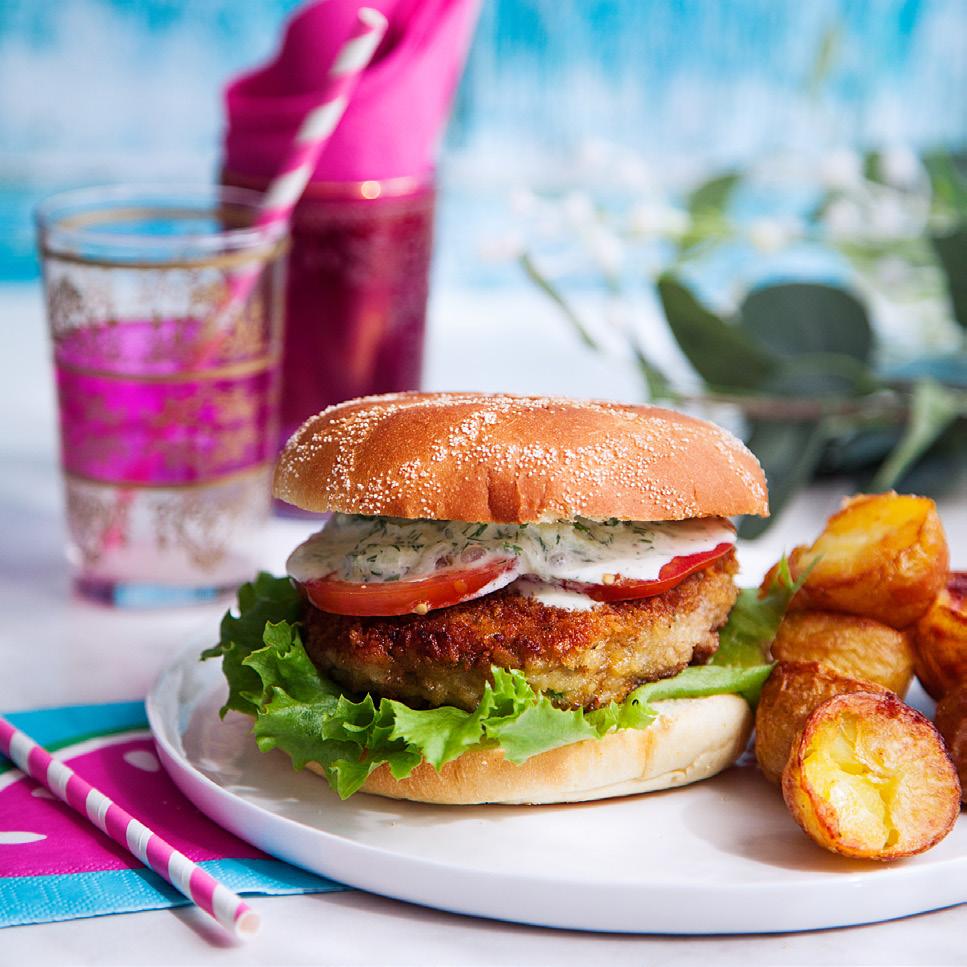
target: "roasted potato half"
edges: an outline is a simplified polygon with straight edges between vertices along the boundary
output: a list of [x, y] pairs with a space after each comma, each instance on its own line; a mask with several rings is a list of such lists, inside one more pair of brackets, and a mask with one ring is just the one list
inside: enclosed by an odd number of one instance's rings
[[946, 587], [940, 592], [929, 610], [916, 625], [913, 637], [916, 659], [916, 674], [926, 691], [937, 700], [962, 682], [967, 681], [967, 572], [952, 572], [948, 577]]
[[862, 681], [844, 676], [817, 662], [794, 662], [780, 661], [764, 685], [756, 712], [755, 729], [755, 754], [761, 770], [769, 781], [778, 784], [783, 770], [789, 758], [795, 737], [812, 711], [819, 705], [833, 696], [843, 693], [874, 690], [888, 691], [874, 683]]
[[943, 737], [960, 779], [962, 792], [961, 797], [963, 802], [967, 803], [967, 682], [963, 682], [945, 696], [937, 705], [935, 719], [937, 727]]
[[948, 551], [944, 532], [933, 499], [889, 493], [876, 495], [859, 495], [845, 500], [843, 508], [829, 519], [823, 532], [809, 548], [798, 548], [790, 557], [790, 572], [797, 580], [811, 563], [806, 583], [793, 600], [791, 608], [842, 612], [871, 618], [898, 629], [905, 628], [923, 616], [944, 584], [948, 568]]
[[887, 861], [916, 854], [931, 848], [950, 832], [960, 811], [960, 784], [939, 732], [926, 718], [889, 693], [856, 692], [834, 696], [820, 705], [808, 716], [781, 777], [784, 801], [801, 827], [819, 846], [850, 857]]
[[785, 662], [818, 662], [837, 674], [861, 681], [879, 684], [902, 696], [906, 691], [913, 675], [914, 655], [907, 634], [868, 618], [830, 612], [796, 611], [787, 614], [780, 626], [772, 648], [773, 658]]

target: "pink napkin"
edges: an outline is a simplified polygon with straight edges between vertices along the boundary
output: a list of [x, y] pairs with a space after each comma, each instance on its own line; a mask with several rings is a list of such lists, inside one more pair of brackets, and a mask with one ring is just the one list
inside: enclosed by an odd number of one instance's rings
[[[479, 0], [365, 0], [366, 5], [379, 9], [390, 20], [387, 35], [362, 79], [338, 129], [321, 155], [313, 181], [355, 181], [424, 175], [432, 168], [479, 9]], [[299, 123], [325, 89], [327, 73], [337, 51], [355, 22], [360, 0], [320, 0], [298, 11], [288, 24], [280, 51], [271, 62], [230, 82], [225, 91], [227, 123], [224, 145], [224, 165], [227, 172], [257, 178], [272, 177], [286, 154]]]
[[[276, 895], [344, 890], [339, 884], [272, 858], [218, 826], [202, 814], [184, 797], [161, 767], [146, 722], [143, 702], [126, 702], [102, 705], [66, 707], [14, 713], [8, 718], [104, 792], [236, 892]], [[180, 906], [190, 902], [167, 883], [0, 755], [0, 927]]]

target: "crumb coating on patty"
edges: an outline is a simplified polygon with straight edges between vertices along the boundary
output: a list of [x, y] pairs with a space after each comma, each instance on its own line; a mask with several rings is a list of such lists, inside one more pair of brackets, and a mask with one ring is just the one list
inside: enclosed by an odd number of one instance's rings
[[451, 705], [471, 711], [479, 702], [492, 665], [521, 670], [533, 688], [546, 693], [560, 707], [594, 709], [625, 698], [639, 684], [676, 675], [690, 664], [705, 662], [718, 647], [718, 630], [725, 622], [738, 593], [732, 577], [737, 569], [734, 551], [663, 594], [640, 600], [606, 603], [585, 611], [572, 611], [550, 606], [507, 589], [421, 616], [353, 617], [325, 613], [307, 604], [304, 638], [307, 652], [320, 670], [350, 691], [397, 699], [417, 708]]

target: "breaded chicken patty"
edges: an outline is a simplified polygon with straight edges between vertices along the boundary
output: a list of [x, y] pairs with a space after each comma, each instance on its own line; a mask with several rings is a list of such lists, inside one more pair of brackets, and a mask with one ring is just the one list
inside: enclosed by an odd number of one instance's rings
[[718, 648], [718, 629], [724, 624], [738, 593], [732, 578], [737, 568], [733, 552], [665, 593], [645, 599], [602, 604], [586, 611], [573, 611], [549, 606], [514, 592], [513, 587], [421, 616], [351, 617], [325, 613], [307, 604], [304, 646], [318, 668], [350, 691], [397, 699], [415, 707], [451, 705], [471, 711], [479, 702], [492, 665], [522, 670], [533, 688], [544, 692], [560, 707], [593, 709], [624, 698], [641, 683], [673, 676], [692, 663], [704, 662]]

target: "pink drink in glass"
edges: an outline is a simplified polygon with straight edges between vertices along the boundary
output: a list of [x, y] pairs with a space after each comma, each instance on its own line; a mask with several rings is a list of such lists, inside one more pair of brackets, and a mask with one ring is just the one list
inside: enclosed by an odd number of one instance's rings
[[[310, 183], [293, 216], [288, 271], [280, 427], [281, 445], [308, 417], [330, 405], [350, 398], [419, 388], [421, 374], [436, 193], [432, 179], [403, 179], [350, 183]], [[260, 188], [266, 183], [226, 173], [225, 182]]]
[[[197, 344], [202, 325], [193, 319], [173, 319], [160, 322], [136, 321], [90, 326], [70, 333], [55, 345], [55, 368], [60, 407], [62, 461], [65, 472], [81, 478], [124, 486], [179, 486], [208, 483], [264, 465], [274, 458], [274, 397], [277, 379], [275, 361], [263, 359], [243, 360], [201, 371], [181, 370], [177, 347]], [[173, 349], [161, 353], [167, 343]]]
[[76, 586], [88, 596], [114, 601], [118, 586], [131, 585], [160, 589], [139, 598], [144, 603], [158, 603], [181, 587], [232, 588], [250, 575], [253, 565], [252, 542], [265, 512], [277, 434], [278, 363], [271, 358], [243, 360], [198, 371], [179, 369], [180, 347], [198, 345], [202, 324], [189, 318], [158, 322], [134, 321], [84, 327], [59, 340], [55, 348], [55, 368], [60, 410], [61, 452], [67, 491], [71, 557], [78, 571]]
[[[270, 508], [270, 485], [278, 435], [278, 397], [286, 236], [283, 228], [264, 229], [253, 225], [261, 198], [254, 193], [208, 186], [119, 186], [65, 193], [46, 202], [37, 214], [59, 402], [61, 445], [67, 507], [68, 553], [76, 586], [83, 594], [116, 604], [159, 605], [203, 599], [234, 588], [254, 572], [259, 554], [259, 533]], [[254, 266], [259, 274], [250, 294], [230, 313], [223, 312], [233, 279]]]

